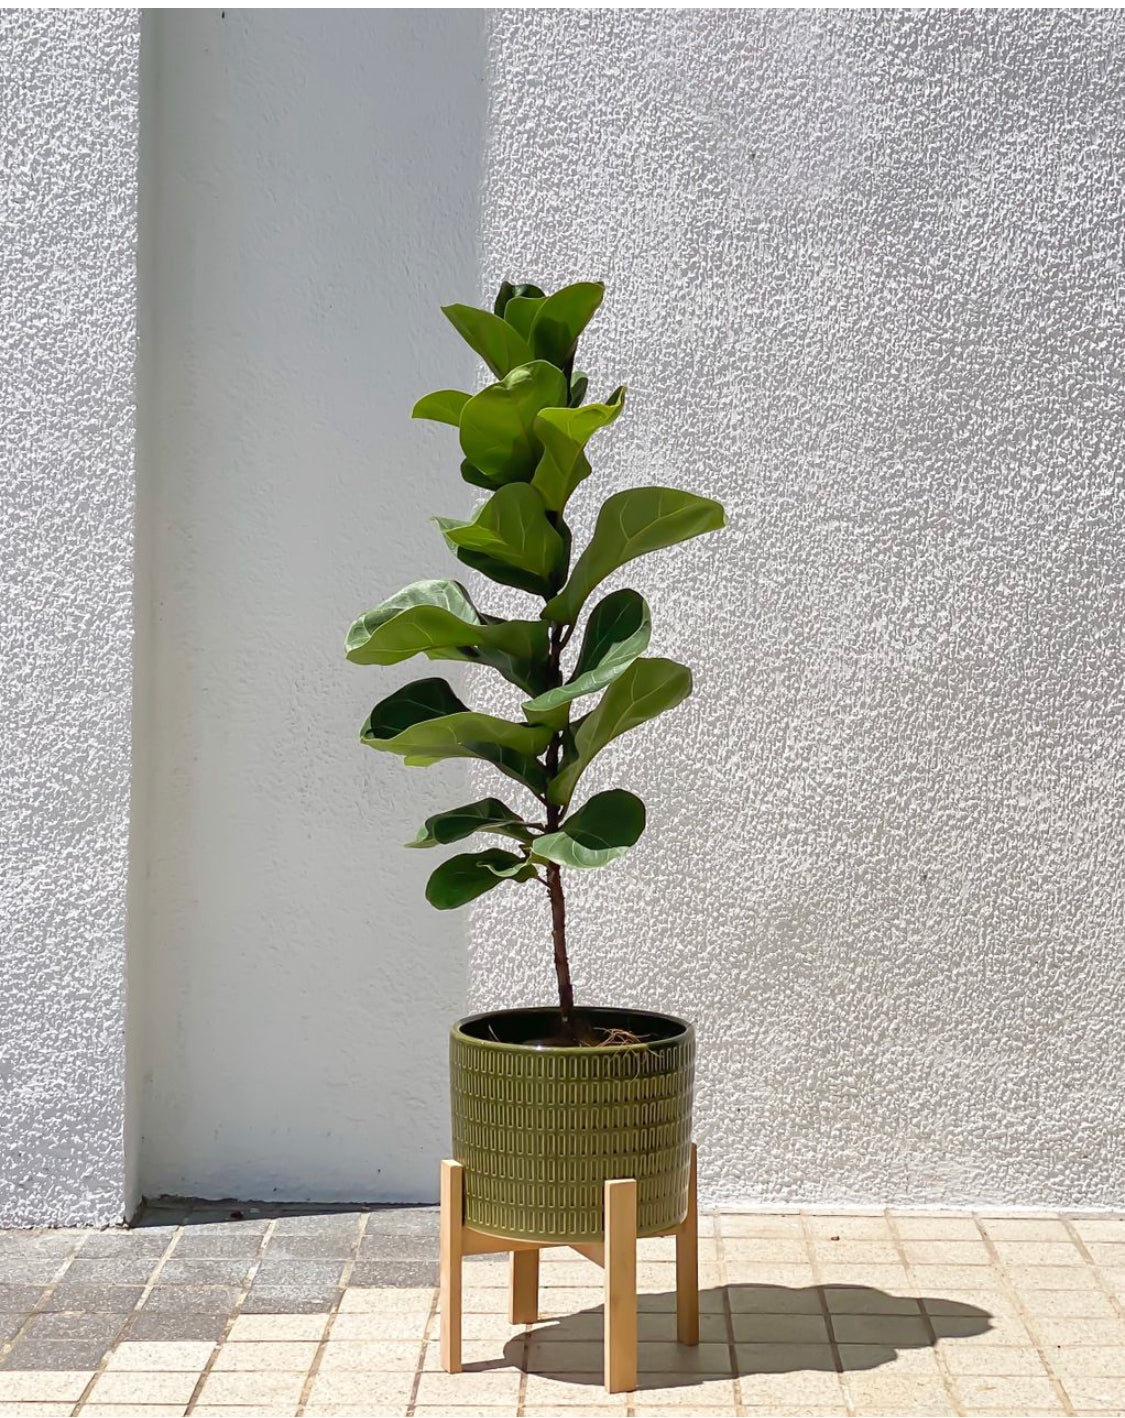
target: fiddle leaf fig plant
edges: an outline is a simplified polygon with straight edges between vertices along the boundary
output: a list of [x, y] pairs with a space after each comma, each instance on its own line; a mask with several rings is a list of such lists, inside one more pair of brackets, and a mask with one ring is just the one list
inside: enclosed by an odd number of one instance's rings
[[538, 883], [549, 893], [562, 1037], [579, 1043], [567, 946], [563, 872], [603, 867], [630, 851], [645, 830], [645, 804], [632, 792], [618, 787], [574, 801], [586, 768], [614, 739], [677, 705], [692, 692], [691, 671], [671, 660], [646, 656], [652, 632], [651, 608], [635, 589], [611, 590], [588, 609], [577, 656], [568, 665], [566, 652], [595, 591], [621, 567], [641, 556], [725, 526], [724, 509], [713, 499], [666, 487], [641, 487], [613, 494], [600, 507], [591, 541], [574, 558], [567, 503], [593, 472], [586, 450], [595, 435], [615, 422], [625, 408], [626, 388], [617, 387], [601, 402], [584, 403], [589, 378], [574, 369], [579, 339], [604, 298], [601, 282], [578, 282], [548, 295], [536, 285], [503, 282], [491, 312], [457, 304], [443, 308], [452, 325], [487, 365], [495, 379], [477, 394], [441, 389], [418, 400], [412, 415], [458, 428], [462, 479], [488, 494], [471, 517], [434, 519], [448, 547], [462, 564], [495, 582], [524, 591], [540, 603], [522, 619], [506, 619], [480, 611], [463, 585], [447, 578], [416, 581], [354, 621], [345, 641], [347, 658], [359, 664], [391, 665], [416, 655], [488, 666], [520, 690], [522, 721], [474, 712], [441, 676], [415, 680], [377, 703], [362, 728], [361, 742], [423, 768], [448, 758], [475, 758], [489, 763], [530, 795], [531, 809], [523, 812], [492, 796], [429, 817], [408, 846], [432, 849], [485, 833], [494, 843], [447, 858], [430, 876], [425, 895], [438, 910], [456, 908], [505, 883]]

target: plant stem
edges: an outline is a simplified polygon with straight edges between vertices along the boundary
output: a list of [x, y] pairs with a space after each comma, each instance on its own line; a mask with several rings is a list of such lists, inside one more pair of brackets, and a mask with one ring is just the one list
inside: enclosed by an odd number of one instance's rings
[[[554, 862], [545, 867], [551, 910], [554, 962], [558, 988], [562, 1033], [568, 1044], [578, 1043], [574, 1017], [574, 1001], [566, 939], [565, 902], [560, 869]], [[564, 639], [561, 625], [552, 623], [549, 634], [549, 688], [557, 687], [562, 682], [561, 667], [561, 653]], [[554, 731], [546, 751], [546, 771], [549, 781], [557, 774], [562, 746], [562, 732]], [[563, 810], [548, 801], [546, 815], [548, 832], [557, 831]]]

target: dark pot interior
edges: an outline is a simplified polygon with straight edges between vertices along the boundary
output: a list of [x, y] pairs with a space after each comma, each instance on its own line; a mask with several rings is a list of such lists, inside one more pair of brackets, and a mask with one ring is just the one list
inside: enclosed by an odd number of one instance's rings
[[[561, 1047], [562, 1025], [559, 1009], [543, 1007], [484, 1012], [459, 1021], [459, 1031], [470, 1038], [510, 1045]], [[688, 1025], [681, 1019], [653, 1012], [633, 1009], [590, 1008], [575, 1010], [575, 1020], [581, 1036], [589, 1036], [592, 1042], [599, 1042], [618, 1031], [635, 1036], [640, 1044], [650, 1044], [678, 1038], [687, 1033]]]

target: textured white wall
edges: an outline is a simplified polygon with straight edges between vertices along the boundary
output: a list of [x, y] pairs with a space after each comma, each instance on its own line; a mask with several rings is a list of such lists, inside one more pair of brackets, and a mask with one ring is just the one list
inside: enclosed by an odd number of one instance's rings
[[[484, 251], [487, 282], [605, 277], [611, 293], [585, 357], [601, 393], [628, 379], [633, 397], [579, 499], [585, 527], [600, 495], [636, 483], [669, 481], [724, 499], [731, 530], [630, 569], [620, 579], [651, 597], [658, 649], [696, 667], [697, 697], [664, 721], [618, 742], [588, 786], [629, 785], [650, 802], [650, 832], [638, 850], [573, 894], [576, 980], [583, 999], [669, 1007], [698, 1021], [702, 1050], [698, 1098], [705, 1187], [711, 1199], [1100, 1205], [1125, 1203], [1122, 1048], [1125, 807], [1122, 520], [1125, 24], [1104, 12], [519, 11], [492, 16]], [[552, 989], [542, 903], [511, 890], [482, 899], [472, 914], [472, 995], [480, 1004], [540, 1000]]]
[[379, 672], [346, 664], [342, 639], [352, 618], [410, 580], [440, 572], [447, 555], [427, 515], [457, 504], [441, 430], [409, 421], [413, 399], [436, 383], [471, 378], [471, 362], [436, 307], [476, 288], [484, 33], [478, 16], [431, 12], [167, 12], [146, 18], [146, 65], [153, 98], [146, 154], [146, 328], [152, 328], [150, 439], [141, 479], [154, 608], [149, 718], [149, 842], [142, 1166], [144, 1191], [261, 1197], [385, 1198], [429, 1196], [447, 1140], [446, 1029], [465, 1006], [465, 921], [432, 912], [422, 894], [429, 863], [400, 848], [426, 814], [465, 789], [456, 770], [415, 775], [360, 746], [357, 733], [372, 703], [418, 671]]
[[0, 11], [0, 185], [4, 234], [0, 249], [0, 662], [0, 929], [0, 1227], [36, 1223], [103, 1224], [123, 1219], [127, 1187], [123, 1137], [125, 973], [133, 654], [133, 480], [138, 16], [133, 11]]

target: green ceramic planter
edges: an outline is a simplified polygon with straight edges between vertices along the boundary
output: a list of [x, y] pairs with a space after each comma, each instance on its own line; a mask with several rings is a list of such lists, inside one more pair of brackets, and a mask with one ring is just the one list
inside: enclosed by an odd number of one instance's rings
[[608, 1178], [631, 1177], [638, 1181], [638, 1234], [651, 1235], [672, 1229], [686, 1216], [690, 1160], [695, 1042], [693, 1026], [673, 1017], [640, 1011], [584, 1010], [581, 1017], [597, 1028], [627, 1030], [649, 1042], [595, 1047], [539, 1046], [527, 1041], [549, 1037], [557, 1030], [558, 1011], [527, 1009], [474, 1015], [452, 1027], [450, 1048], [453, 1154], [465, 1169], [465, 1218], [467, 1225], [496, 1236], [556, 1244], [597, 1241], [603, 1238], [603, 1186]]

